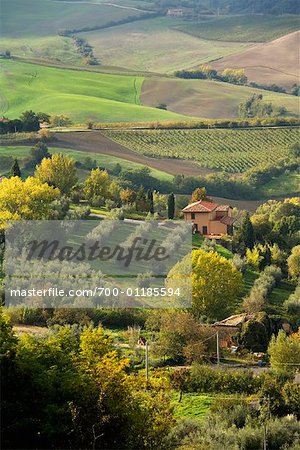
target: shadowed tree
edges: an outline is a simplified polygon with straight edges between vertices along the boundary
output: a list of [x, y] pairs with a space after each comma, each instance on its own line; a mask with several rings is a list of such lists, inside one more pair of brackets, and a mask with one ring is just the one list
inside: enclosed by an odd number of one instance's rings
[[171, 193], [168, 197], [168, 217], [169, 219], [173, 219], [174, 218], [175, 208], [175, 197], [173, 193]]
[[21, 177], [21, 171], [19, 166], [18, 161], [19, 160], [15, 159], [11, 169], [11, 176], [14, 177]]

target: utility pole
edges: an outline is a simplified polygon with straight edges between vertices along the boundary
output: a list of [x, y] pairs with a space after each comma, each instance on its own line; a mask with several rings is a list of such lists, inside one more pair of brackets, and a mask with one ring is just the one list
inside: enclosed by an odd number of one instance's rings
[[264, 424], [264, 431], [263, 450], [267, 450], [268, 445], [267, 442], [267, 422], [271, 417], [270, 400], [270, 395], [268, 395], [267, 402], [267, 419], [265, 419]]
[[267, 450], [267, 436], [266, 423], [264, 423], [264, 435], [263, 446], [263, 450]]
[[217, 353], [217, 363], [219, 366], [220, 362], [219, 346], [219, 333], [217, 330], [216, 337], [216, 343], [217, 349], [216, 347]]
[[145, 362], [146, 378], [146, 388], [148, 388], [149, 372], [149, 354], [148, 341], [146, 341], [145, 346]]

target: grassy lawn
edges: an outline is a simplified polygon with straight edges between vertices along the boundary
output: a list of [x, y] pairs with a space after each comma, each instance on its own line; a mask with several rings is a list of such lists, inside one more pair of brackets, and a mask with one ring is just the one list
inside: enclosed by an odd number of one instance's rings
[[[49, 150], [50, 154], [61, 153], [67, 155], [77, 161], [82, 162], [88, 157], [93, 158], [91, 159], [96, 160], [98, 165], [109, 170], [113, 169], [116, 164], [120, 164], [123, 170], [131, 169], [135, 169], [143, 167], [141, 164], [136, 163], [112, 156], [104, 155], [97, 153], [89, 152], [85, 152], [68, 149], [63, 149], [55, 147], [51, 147]], [[28, 156], [30, 150], [33, 146], [0, 146], [0, 156], [10, 156], [17, 158], [21, 160]], [[150, 173], [153, 177], [163, 181], [173, 181], [173, 176], [165, 172], [155, 169], [149, 169], [152, 171]], [[0, 166], [0, 175], [4, 175], [7, 171], [2, 172]], [[83, 171], [86, 172], [86, 176], [88, 175], [89, 171]]]
[[75, 122], [83, 123], [90, 120], [101, 122], [121, 122], [163, 120], [174, 120], [186, 118], [175, 113], [155, 108], [141, 106], [140, 101], [141, 86], [143, 81], [143, 77], [138, 77], [122, 75], [113, 75], [73, 70], [53, 68], [45, 66], [18, 62], [10, 60], [1, 60], [1, 71], [0, 80], [5, 96], [0, 97], [0, 111], [11, 119], [17, 117], [25, 110], [42, 111], [51, 114], [63, 114], [69, 117]]
[[182, 418], [189, 418], [202, 419], [208, 412], [213, 401], [213, 397], [204, 394], [184, 393], [182, 396], [181, 402], [179, 402], [179, 393], [174, 391], [173, 400], [173, 405], [175, 409], [175, 416]]
[[299, 30], [299, 20], [297, 16], [288, 15], [284, 16], [260, 15], [235, 15], [224, 17], [225, 16], [214, 17], [209, 20], [201, 21], [197, 23], [187, 24], [176, 27], [177, 29], [204, 39], [239, 42], [263, 42], [272, 40], [289, 33]]
[[287, 300], [289, 296], [293, 293], [295, 289], [295, 285], [292, 284], [285, 281], [283, 281], [279, 283], [279, 284], [272, 292], [268, 299], [269, 302], [271, 306], [271, 308], [275, 310], [277, 314], [281, 314], [285, 315], [287, 313], [286, 312], [282, 305], [283, 305], [284, 301]]
[[121, 25], [109, 29], [80, 33], [79, 35], [88, 41], [94, 48], [94, 53], [103, 65], [123, 67], [139, 70], [161, 73], [171, 73], [175, 70], [190, 67], [236, 53], [246, 48], [247, 44], [227, 42], [216, 42], [201, 40], [199, 38], [182, 33], [175, 28], [186, 23], [181, 18], [158, 17], [159, 18], [148, 19]]

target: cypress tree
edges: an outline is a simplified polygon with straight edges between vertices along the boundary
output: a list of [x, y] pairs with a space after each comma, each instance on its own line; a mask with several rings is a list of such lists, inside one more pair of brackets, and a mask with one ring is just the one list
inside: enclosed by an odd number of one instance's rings
[[252, 250], [254, 246], [255, 241], [253, 225], [252, 224], [249, 213], [247, 213], [244, 218], [241, 225], [240, 232], [240, 242], [244, 244], [245, 248], [249, 248]]
[[175, 209], [175, 197], [173, 193], [171, 193], [168, 197], [168, 218], [170, 219], [174, 219]]
[[21, 171], [19, 166], [18, 161], [19, 160], [15, 159], [11, 169], [11, 176], [14, 177], [21, 177]]
[[152, 214], [154, 214], [154, 205], [153, 190], [151, 189], [149, 189], [147, 193], [147, 197], [149, 206], [149, 212]]

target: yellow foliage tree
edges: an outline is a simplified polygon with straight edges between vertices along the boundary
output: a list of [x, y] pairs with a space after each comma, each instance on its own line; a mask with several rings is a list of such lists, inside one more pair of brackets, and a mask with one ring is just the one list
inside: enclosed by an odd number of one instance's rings
[[8, 220], [32, 219], [35, 220], [48, 219], [51, 211], [51, 203], [55, 200], [59, 198], [60, 193], [58, 189], [52, 187], [36, 178], [30, 177], [23, 181], [18, 177], [14, 177], [7, 179], [3, 179], [0, 185], [0, 226], [4, 227], [4, 223]]
[[104, 203], [104, 200], [109, 199], [115, 200], [118, 196], [120, 190], [118, 185], [115, 181], [111, 179], [106, 170], [101, 170], [100, 168], [96, 168], [91, 171], [90, 176], [86, 179], [84, 187], [84, 192], [86, 199], [92, 203]]
[[37, 178], [43, 182], [47, 183], [52, 186], [59, 188], [61, 192], [65, 194], [69, 193], [72, 188], [77, 182], [78, 180], [76, 172], [75, 161], [67, 156], [60, 154], [55, 154], [49, 159], [44, 159], [39, 166], [38, 165], [35, 174]]
[[224, 318], [230, 311], [230, 307], [234, 304], [242, 289], [243, 285], [243, 278], [241, 273], [235, 269], [232, 262], [215, 252], [207, 252], [201, 249], [195, 250], [172, 268], [168, 275], [167, 282], [167, 287], [172, 286], [172, 281], [176, 282], [181, 276], [185, 279], [191, 263], [192, 271], [191, 275], [192, 281], [192, 307], [194, 315], [198, 317], [205, 315], [213, 319], [217, 319]]

